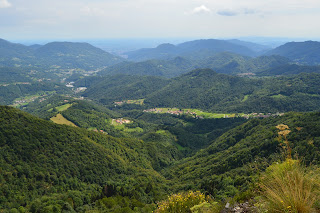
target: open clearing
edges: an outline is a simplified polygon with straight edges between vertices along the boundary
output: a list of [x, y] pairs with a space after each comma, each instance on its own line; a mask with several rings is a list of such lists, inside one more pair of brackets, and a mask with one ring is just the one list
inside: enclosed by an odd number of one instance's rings
[[66, 104], [62, 105], [55, 108], [60, 112], [64, 111], [71, 107], [73, 105], [71, 104]]
[[57, 116], [51, 118], [50, 120], [57, 124], [63, 124], [75, 127], [77, 127], [75, 124], [65, 118], [60, 114], [55, 115]]

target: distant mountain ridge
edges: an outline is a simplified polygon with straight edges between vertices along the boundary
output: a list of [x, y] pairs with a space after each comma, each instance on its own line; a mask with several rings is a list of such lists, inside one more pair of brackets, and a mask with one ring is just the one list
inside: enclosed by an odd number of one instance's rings
[[256, 53], [247, 47], [237, 44], [223, 40], [211, 39], [196, 40], [185, 42], [177, 45], [167, 44], [162, 44], [155, 48], [148, 48], [137, 50], [138, 51], [127, 52], [128, 58], [130, 60], [136, 61], [140, 61], [152, 59], [168, 59], [173, 57], [180, 56], [194, 59], [198, 59], [212, 55], [221, 52], [231, 52], [243, 55], [252, 56], [256, 55]]
[[35, 45], [27, 46], [20, 44], [12, 43], [2, 39], [0, 39], [0, 65], [5, 66], [28, 66], [33, 65], [54, 66], [52, 65], [60, 66], [68, 68], [73, 68], [94, 69], [98, 67], [109, 66], [125, 60], [121, 57], [115, 56], [102, 50], [87, 43], [71, 42], [52, 42], [45, 45]]
[[279, 66], [287, 65], [291, 60], [281, 56], [262, 56], [255, 58], [251, 58], [249, 57], [227, 52], [222, 52], [202, 60], [194, 60], [179, 56], [171, 59], [165, 60], [154, 59], [140, 62], [123, 62], [107, 68], [98, 73], [101, 75], [114, 75], [118, 74], [139, 75], [143, 75], [160, 76], [170, 78], [180, 76], [178, 75], [184, 74], [198, 68], [208, 68], [213, 69], [219, 73], [232, 74], [234, 75], [244, 73], [256, 73]]
[[298, 63], [308, 65], [319, 65], [320, 63], [320, 42], [314, 41], [307, 41], [303, 42], [290, 42], [280, 46], [264, 54], [267, 55], [280, 55], [288, 58]]

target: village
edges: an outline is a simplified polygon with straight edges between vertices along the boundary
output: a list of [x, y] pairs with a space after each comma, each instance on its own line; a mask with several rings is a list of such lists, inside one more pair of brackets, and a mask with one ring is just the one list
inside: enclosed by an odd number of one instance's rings
[[200, 119], [204, 119], [204, 117], [202, 116], [197, 115], [196, 112], [193, 112], [189, 110], [183, 111], [184, 110], [172, 109], [168, 109], [166, 110], [162, 108], [152, 108], [154, 109], [143, 110], [143, 112], [161, 113], [166, 113], [174, 115], [184, 115], [182, 114], [190, 115], [196, 118]]
[[247, 114], [241, 113], [231, 114], [213, 113], [203, 112], [199, 110], [186, 109], [168, 108], [153, 108], [151, 109], [143, 110], [143, 112], [156, 113], [165, 113], [179, 116], [182, 115], [189, 115], [197, 119], [212, 118], [231, 118], [240, 117], [248, 119], [251, 118], [266, 118], [270, 117], [281, 116], [285, 114], [283, 113], [273, 113], [275, 114], [269, 113], [253, 113]]

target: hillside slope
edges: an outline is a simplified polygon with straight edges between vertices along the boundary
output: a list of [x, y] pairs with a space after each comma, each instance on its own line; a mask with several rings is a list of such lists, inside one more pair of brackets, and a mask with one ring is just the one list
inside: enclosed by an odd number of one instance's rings
[[43, 61], [43, 63], [51, 65], [57, 65], [65, 67], [71, 67], [87, 69], [93, 68], [92, 69], [100, 67], [112, 65], [120, 62], [125, 60], [121, 58], [113, 55], [91, 45], [87, 43], [65, 42], [52, 42], [35, 49], [35, 55], [38, 59]]
[[193, 188], [198, 189], [200, 188], [215, 197], [224, 198], [236, 195], [239, 191], [244, 191], [250, 188], [258, 173], [266, 168], [271, 162], [276, 161], [282, 158], [282, 150], [279, 141], [277, 140], [278, 130], [275, 126], [279, 124], [284, 124], [288, 125], [291, 131], [288, 137], [292, 149], [292, 153], [305, 161], [306, 164], [320, 164], [320, 113], [289, 113], [283, 116], [265, 119], [254, 119], [227, 132], [212, 142], [209, 147], [200, 151], [192, 157], [183, 159], [165, 170], [163, 173], [167, 178], [172, 180], [172, 187], [178, 191]]
[[51, 122], [40, 119], [10, 107], [0, 106], [0, 163], [1, 167], [0, 180], [0, 209], [18, 208], [22, 206], [33, 212], [46, 212], [52, 209], [65, 210], [69, 208], [81, 211], [82, 206], [89, 204], [102, 196], [112, 195], [133, 196], [148, 203], [162, 194], [164, 178], [152, 169], [151, 160], [152, 156], [148, 152], [144, 142], [140, 140], [115, 138], [104, 134], [77, 128], [54, 124]]
[[219, 74], [209, 69], [199, 69], [173, 79], [168, 85], [157, 91], [151, 94], [145, 99], [145, 103], [151, 106], [158, 107], [197, 108], [214, 112], [276, 112], [299, 111], [308, 111], [319, 110], [320, 98], [320, 89], [319, 85], [320, 75], [315, 73], [309, 74], [300, 74], [296, 76], [272, 78], [252, 79], [243, 78], [221, 74]]
[[99, 72], [99, 75], [114, 75], [118, 74], [141, 75], [160, 76], [169, 78], [176, 77], [191, 71], [197, 68], [209, 68], [215, 70], [216, 72], [234, 75], [244, 73], [257, 73], [262, 71], [280, 66], [289, 65], [290, 60], [281, 56], [264, 56], [253, 58], [229, 52], [221, 52], [223, 53], [218, 53], [204, 59], [198, 60], [185, 58], [179, 56], [171, 59], [165, 60], [154, 59], [141, 62], [123, 62], [107, 68]]
[[31, 46], [31, 47], [9, 42], [0, 38], [0, 66], [11, 66], [34, 67], [34, 66], [47, 68], [51, 66], [65, 68], [77, 68], [89, 70], [109, 66], [124, 61], [124, 59], [106, 52], [87, 43], [71, 42], [53, 42], [43, 45]]
[[301, 64], [312, 65], [319, 65], [320, 63], [320, 57], [319, 59], [320, 51], [320, 42], [314, 41], [307, 41], [303, 42], [290, 42], [280, 46], [264, 54], [269, 55], [280, 55], [288, 58], [296, 62]]

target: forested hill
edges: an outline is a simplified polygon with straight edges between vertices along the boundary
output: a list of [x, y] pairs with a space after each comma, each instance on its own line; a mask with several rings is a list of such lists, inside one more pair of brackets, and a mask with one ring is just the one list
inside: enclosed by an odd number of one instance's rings
[[287, 65], [283, 65], [267, 69], [263, 71], [256, 73], [259, 76], [267, 76], [286, 75], [293, 75], [301, 73], [320, 73], [320, 66], [308, 66], [293, 64], [285, 64]]
[[169, 83], [170, 81], [163, 78], [156, 77], [150, 76], [142, 76], [120, 75], [116, 75], [114, 76], [97, 78], [97, 77], [90, 78], [81, 80], [76, 83], [77, 86], [85, 86], [89, 88], [82, 94], [90, 99], [98, 100], [102, 103], [107, 104], [113, 103], [114, 101], [118, 101], [132, 99], [142, 99], [149, 96], [150, 94], [159, 90]]
[[142, 75], [159, 76], [172, 78], [170, 77], [176, 77], [180, 75], [190, 71], [196, 67], [197, 62], [184, 58], [180, 57], [176, 57], [176, 58], [168, 60], [149, 60], [141, 62], [133, 63], [135, 62], [123, 62], [107, 68], [99, 72], [99, 75], [115, 75], [120, 74], [135, 75], [139, 75], [144, 76]]
[[215, 197], [224, 198], [236, 195], [239, 191], [244, 191], [252, 186], [252, 182], [260, 171], [262, 171], [273, 161], [277, 161], [283, 157], [281, 147], [277, 138], [278, 133], [277, 124], [285, 124], [289, 126], [291, 132], [288, 137], [293, 154], [304, 160], [307, 165], [311, 164], [320, 165], [320, 113], [289, 113], [284, 116], [259, 120], [255, 119], [239, 126], [225, 133], [216, 140], [207, 148], [200, 151], [195, 155], [189, 158], [186, 158], [170, 167], [163, 172], [167, 178], [173, 180], [173, 187], [178, 190], [187, 189], [193, 183], [192, 187], [200, 188]]
[[30, 47], [23, 45], [9, 42], [0, 38], [0, 66], [42, 66], [46, 67], [51, 66], [56, 66], [66, 68], [94, 69], [98, 67], [102, 67], [112, 65], [120, 62], [124, 60], [123, 58], [116, 56], [110, 54], [87, 43], [69, 42], [52, 42], [42, 46]]
[[[146, 75], [168, 77], [168, 78], [175, 77], [193, 70], [197, 68], [209, 68], [221, 73], [230, 74], [234, 75], [244, 73], [259, 73], [269, 69], [277, 69], [277, 67], [290, 64], [290, 60], [281, 56], [264, 56], [253, 58], [229, 52], [224, 52], [215, 54], [212, 56], [199, 60], [190, 59], [179, 56], [168, 60], [162, 60], [156, 59], [139, 62], [123, 62], [107, 68], [97, 74], [104, 76], [105, 75], [127, 74], [132, 75]], [[272, 72], [268, 73], [272, 75]]]
[[237, 44], [223, 40], [210, 39], [204, 40], [196, 40], [183, 43], [177, 45], [167, 44], [162, 44], [155, 48], [147, 48], [134, 51], [126, 53], [129, 60], [137, 61], [141, 61], [153, 59], [165, 59], [172, 58], [178, 56], [186, 57], [192, 59], [198, 59], [205, 58], [211, 55], [221, 52], [230, 52], [248, 56], [254, 56], [256, 53], [247, 47]]
[[83, 68], [87, 69], [100, 67], [112, 65], [120, 62], [125, 60], [121, 58], [113, 55], [91, 45], [87, 43], [63, 42], [52, 42], [40, 47], [35, 50], [35, 56], [39, 59], [43, 61], [43, 63], [47, 63], [51, 65], [57, 65], [65, 67], [70, 67]]
[[279, 77], [255, 79], [249, 79], [219, 74], [209, 69], [196, 70], [181, 76], [174, 79], [166, 86], [150, 95], [145, 100], [145, 104], [157, 107], [167, 107], [196, 108], [216, 112], [276, 112], [299, 111], [308, 111], [319, 110], [320, 98], [320, 89], [319, 85], [320, 79], [320, 74], [300, 74], [295, 76], [285, 77]]
[[[147, 210], [144, 204], [155, 202], [173, 192], [188, 190], [200, 190], [212, 195], [217, 199], [225, 199], [250, 189], [257, 175], [257, 169], [262, 171], [272, 162], [281, 158], [281, 151], [275, 126], [282, 123], [288, 125], [291, 131], [288, 137], [294, 154], [299, 155], [307, 164], [312, 163], [318, 165], [320, 161], [320, 113], [288, 113], [283, 116], [260, 119], [253, 119], [226, 132], [221, 136], [212, 141], [208, 147], [201, 150], [193, 156], [176, 162], [158, 173], [152, 168], [155, 154], [159, 157], [159, 151], [163, 159], [172, 158], [173, 152], [163, 152], [159, 146], [153, 147], [149, 143], [138, 139], [120, 138], [115, 138], [100, 132], [88, 131], [84, 129], [62, 125], [57, 125], [12, 108], [1, 106], [0, 111], [0, 163], [1, 167], [0, 180], [0, 208], [6, 210], [13, 209], [21, 211], [34, 212], [74, 211], [81, 212], [97, 209], [114, 212], [110, 209], [117, 208], [123, 212], [151, 212], [151, 209]], [[120, 209], [123, 204], [127, 209]]]
[[251, 79], [217, 73], [210, 69], [199, 69], [169, 80], [150, 76], [134, 76], [122, 75], [107, 77], [84, 78], [75, 84], [79, 86], [87, 86], [88, 88], [82, 95], [90, 99], [92, 99], [104, 104], [110, 104], [116, 101], [130, 100], [135, 99], [144, 99], [145, 106], [150, 107], [167, 107], [190, 108], [202, 109], [206, 111], [227, 113], [226, 112], [238, 113], [267, 112], [310, 111], [319, 110], [320, 98], [320, 74], [314, 73], [303, 73], [296, 75]]
[[32, 57], [33, 50], [28, 47], [21, 44], [12, 43], [8, 41], [1, 39], [0, 40], [0, 58], [6, 58], [6, 59], [14, 57], [21, 58], [25, 58]]
[[296, 62], [301, 64], [312, 65], [319, 65], [320, 63], [320, 42], [314, 41], [307, 41], [303, 42], [290, 42], [276, 48], [266, 53], [266, 55], [280, 55], [288, 58]]
[[115, 138], [99, 132], [89, 131], [79, 128], [56, 124], [35, 117], [10, 107], [0, 106], [0, 163], [1, 167], [0, 178], [0, 209], [24, 209], [32, 212], [71, 211], [83, 212], [85, 206], [91, 205], [95, 200], [105, 196], [119, 195], [133, 197], [145, 202], [150, 202], [160, 199], [164, 192], [165, 183], [163, 177], [153, 170], [151, 163], [154, 155], [150, 153], [153, 149], [140, 140]]

